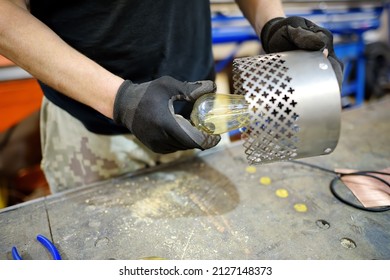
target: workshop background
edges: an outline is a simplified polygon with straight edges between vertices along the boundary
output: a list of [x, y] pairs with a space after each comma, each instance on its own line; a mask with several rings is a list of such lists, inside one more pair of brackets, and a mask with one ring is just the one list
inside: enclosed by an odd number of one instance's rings
[[[354, 110], [368, 103], [385, 98], [390, 91], [390, 83], [389, 14], [389, 1], [288, 1], [283, 1], [287, 15], [298, 15], [303, 16], [331, 30], [335, 36], [335, 44], [336, 53], [345, 64], [345, 82], [343, 86], [342, 99], [343, 110]], [[41, 155], [39, 133], [39, 110], [42, 97], [42, 93], [36, 80], [26, 72], [15, 65], [4, 57], [0, 56], [0, 110], [1, 114], [0, 123], [0, 209], [50, 194], [46, 181], [40, 168]], [[233, 1], [221, 1], [213, 0], [211, 4], [213, 15], [213, 38], [216, 63], [218, 92], [227, 93], [232, 92], [231, 62], [233, 58], [256, 55], [262, 52], [260, 43], [256, 35], [238, 10]], [[233, 142], [239, 139], [239, 133], [233, 131], [225, 135], [220, 145]]]
[[[0, 78], [0, 194], [0, 252], [0, 260], [16, 259], [16, 251], [23, 259], [114, 260], [166, 259], [171, 260], [224, 260], [228, 259], [255, 260], [319, 260], [390, 260], [390, 193], [389, 188], [390, 156], [390, 116], [389, 1], [298, 1], [284, 0], [286, 14], [303, 16], [331, 30], [335, 36], [335, 51], [345, 66], [339, 141], [335, 150], [329, 154], [297, 160], [277, 162], [261, 165], [250, 165], [238, 131], [226, 132], [218, 147], [199, 153], [196, 157], [143, 170], [81, 188], [51, 195], [40, 167], [39, 111], [42, 93], [35, 79], [5, 58], [1, 58]], [[211, 1], [214, 51], [216, 62], [218, 93], [232, 93], [232, 58], [252, 56], [262, 53], [260, 42], [232, 1]], [[43, 235], [53, 244], [60, 255], [50, 255], [41, 245]], [[348, 174], [357, 170], [365, 176]], [[322, 116], [312, 106], [311, 113]]]

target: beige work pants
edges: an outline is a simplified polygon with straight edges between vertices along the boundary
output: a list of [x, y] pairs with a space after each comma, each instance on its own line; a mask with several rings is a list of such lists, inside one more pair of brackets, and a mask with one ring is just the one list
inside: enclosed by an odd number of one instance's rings
[[55, 193], [91, 184], [147, 167], [154, 166], [158, 163], [163, 163], [172, 161], [181, 158], [194, 155], [195, 151], [191, 150], [164, 155], [154, 153], [147, 148], [131, 134], [110, 136], [104, 135], [99, 135], [92, 133], [85, 128], [80, 121], [76, 119], [68, 113], [45, 98], [43, 98], [41, 110], [40, 122], [42, 155], [41, 167], [49, 184], [52, 193]]

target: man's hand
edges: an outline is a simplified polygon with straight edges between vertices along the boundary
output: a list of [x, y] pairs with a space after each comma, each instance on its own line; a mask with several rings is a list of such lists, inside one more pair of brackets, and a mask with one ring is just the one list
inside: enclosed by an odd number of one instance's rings
[[343, 77], [343, 64], [336, 56], [334, 50], [332, 33], [326, 29], [318, 26], [312, 22], [302, 17], [293, 16], [291, 17], [277, 17], [267, 22], [264, 26], [261, 32], [261, 40], [263, 48], [266, 53], [282, 52], [299, 49], [313, 51], [321, 50], [328, 54], [328, 58], [331, 63], [337, 78], [341, 90], [341, 88]]
[[114, 121], [125, 126], [145, 145], [153, 151], [157, 153], [169, 153], [181, 150], [197, 148], [202, 150], [214, 147], [221, 139], [219, 135], [209, 135], [197, 129], [184, 117], [174, 110], [174, 101], [184, 101], [190, 104], [192, 109], [193, 103], [202, 95], [208, 93], [215, 92], [215, 84], [211, 81], [201, 81], [192, 83], [179, 81], [171, 77], [165, 76], [149, 82], [140, 84], [135, 84], [128, 80], [124, 81], [117, 93], [114, 105]]

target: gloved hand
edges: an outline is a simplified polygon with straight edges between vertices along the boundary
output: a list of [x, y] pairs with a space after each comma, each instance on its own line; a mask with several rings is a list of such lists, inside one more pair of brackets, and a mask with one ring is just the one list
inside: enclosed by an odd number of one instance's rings
[[128, 80], [125, 80], [118, 90], [114, 104], [114, 121], [127, 127], [140, 141], [154, 152], [163, 154], [183, 150], [197, 148], [202, 150], [210, 148], [218, 144], [221, 139], [219, 135], [209, 135], [197, 129], [185, 118], [174, 110], [174, 101], [178, 100], [190, 102], [191, 107], [197, 98], [206, 93], [215, 92], [215, 84], [211, 81], [201, 81], [192, 83], [188, 82], [182, 82], [168, 76], [164, 76], [153, 81], [139, 84], [135, 84]]
[[318, 26], [314, 23], [302, 17], [293, 16], [285, 18], [281, 17], [275, 18], [267, 22], [263, 28], [260, 35], [263, 48], [266, 53], [280, 52], [300, 49], [314, 51], [328, 49], [328, 58], [336, 75], [341, 90], [343, 75], [343, 64], [336, 56], [334, 50], [332, 33], [326, 29]]

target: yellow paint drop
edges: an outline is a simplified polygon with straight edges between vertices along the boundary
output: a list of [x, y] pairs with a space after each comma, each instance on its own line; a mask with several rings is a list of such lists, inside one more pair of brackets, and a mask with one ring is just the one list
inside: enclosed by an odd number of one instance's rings
[[287, 195], [289, 195], [287, 190], [285, 189], [277, 189], [276, 192], [275, 192], [277, 196], [281, 198], [285, 198], [289, 196]]
[[260, 183], [263, 185], [270, 185], [271, 183], [271, 178], [269, 177], [263, 176], [265, 177], [261, 177], [260, 179]]
[[299, 203], [294, 205], [294, 209], [298, 212], [306, 212], [307, 210], [307, 206], [305, 204], [301, 204]]
[[166, 260], [166, 259], [161, 257], [155, 256], [151, 256], [147, 257], [141, 258], [141, 260]]
[[246, 168], [246, 172], [251, 173], [255, 173], [256, 171], [256, 167], [254, 166], [249, 166]]

